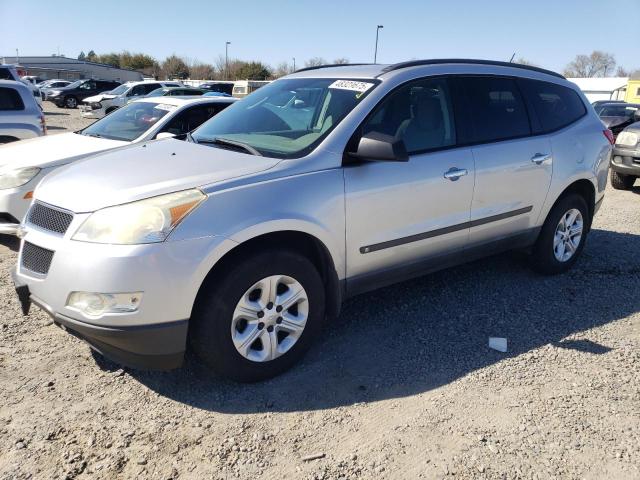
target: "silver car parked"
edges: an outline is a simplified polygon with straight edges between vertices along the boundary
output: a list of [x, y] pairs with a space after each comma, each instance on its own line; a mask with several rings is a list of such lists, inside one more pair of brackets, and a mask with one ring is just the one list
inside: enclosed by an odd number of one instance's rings
[[8, 143], [25, 139], [35, 138], [46, 134], [46, 125], [44, 115], [33, 96], [29, 87], [22, 82], [7, 80], [0, 80], [0, 144]]
[[342, 301], [349, 296], [502, 250], [518, 248], [529, 249], [534, 268], [549, 275], [564, 272], [576, 262], [584, 246], [594, 215], [603, 200], [611, 152], [610, 135], [577, 87], [555, 73], [531, 67], [487, 61], [435, 60], [386, 65], [341, 66], [305, 69], [259, 89], [201, 126], [183, 141], [167, 139], [121, 149], [52, 173], [38, 187], [24, 226], [22, 243], [14, 281], [26, 311], [32, 302], [105, 355], [125, 365], [146, 368], [179, 367], [187, 344], [218, 373], [240, 381], [254, 381], [274, 376], [295, 364], [322, 330], [324, 320], [337, 316]]

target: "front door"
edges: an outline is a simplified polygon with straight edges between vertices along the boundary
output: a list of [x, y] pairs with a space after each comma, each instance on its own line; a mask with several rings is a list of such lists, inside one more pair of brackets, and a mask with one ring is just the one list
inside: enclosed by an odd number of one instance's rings
[[362, 135], [374, 131], [394, 136], [404, 141], [409, 155], [409, 162], [363, 162], [345, 167], [347, 275], [348, 289], [373, 278], [388, 275], [389, 282], [427, 260], [462, 251], [467, 246], [474, 181], [474, 162], [470, 148], [456, 148], [456, 136], [448, 82], [443, 78], [430, 78], [411, 82], [401, 87], [382, 101], [362, 127]]

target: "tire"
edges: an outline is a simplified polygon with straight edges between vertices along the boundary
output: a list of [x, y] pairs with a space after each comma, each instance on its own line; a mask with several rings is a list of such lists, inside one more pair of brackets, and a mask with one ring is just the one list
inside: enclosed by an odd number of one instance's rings
[[[571, 193], [560, 198], [548, 215], [532, 251], [531, 259], [533, 268], [541, 274], [552, 275], [563, 273], [572, 267], [578, 259], [584, 247], [591, 220], [586, 202], [583, 197], [577, 194]], [[578, 210], [582, 220], [581, 233], [578, 240], [577, 235], [570, 236], [571, 248], [562, 240], [556, 244], [556, 233], [561, 239], [566, 231], [561, 227], [560, 222], [569, 212]], [[560, 260], [557, 255], [563, 252], [568, 252], [573, 248], [570, 258]], [[565, 243], [561, 247], [559, 243]], [[573, 228], [573, 232], [578, 231]]]
[[66, 96], [64, 100], [64, 106], [68, 108], [74, 109], [76, 108], [78, 103], [76, 97], [74, 96]]
[[611, 170], [611, 184], [614, 189], [621, 190], [629, 190], [633, 187], [636, 177], [631, 175], [627, 175], [619, 173], [614, 170]]
[[[322, 280], [313, 263], [303, 255], [283, 250], [270, 250], [248, 256], [238, 263], [228, 264], [206, 280], [198, 295], [190, 322], [189, 340], [192, 349], [203, 362], [221, 376], [240, 382], [252, 382], [264, 380], [280, 374], [299, 362], [321, 331], [325, 316], [325, 292]], [[268, 298], [275, 299], [259, 290], [250, 290], [260, 283], [270, 278], [292, 279], [303, 288], [300, 298], [306, 293], [306, 301], [295, 304], [295, 315], [284, 322], [275, 310], [281, 306], [266, 303]], [[242, 299], [255, 300], [256, 291], [260, 298], [255, 301], [263, 317], [249, 315], [249, 324], [241, 318], [247, 309], [237, 310]], [[288, 338], [285, 324], [292, 318], [303, 318], [306, 310], [307, 316], [301, 332]], [[276, 354], [269, 356], [275, 350], [265, 348], [275, 338]], [[246, 346], [244, 355], [235, 344], [244, 342]], [[284, 293], [275, 298], [276, 302], [286, 298]], [[293, 310], [290, 306], [282, 315], [290, 315]], [[260, 340], [246, 340], [243, 338], [257, 338], [253, 334], [260, 335]], [[280, 348], [289, 348], [283, 353], [277, 353]], [[276, 281], [278, 291], [284, 287]], [[264, 359], [255, 360], [259, 355]], [[286, 336], [280, 341], [280, 335]]]

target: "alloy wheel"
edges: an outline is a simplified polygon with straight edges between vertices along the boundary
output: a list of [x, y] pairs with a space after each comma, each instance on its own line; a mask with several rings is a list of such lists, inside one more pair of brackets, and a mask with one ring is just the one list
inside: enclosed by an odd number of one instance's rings
[[556, 228], [553, 243], [554, 255], [557, 260], [561, 262], [565, 262], [569, 260], [573, 257], [579, 246], [582, 238], [583, 228], [583, 217], [579, 210], [574, 208], [566, 212], [561, 218]]
[[304, 288], [298, 281], [291, 277], [283, 275], [272, 275], [257, 282], [244, 293], [238, 302], [234, 311], [231, 324], [231, 334], [233, 343], [237, 351], [246, 359], [256, 362], [264, 362], [273, 360], [287, 353], [299, 340], [304, 330], [309, 315], [309, 303], [307, 294]]

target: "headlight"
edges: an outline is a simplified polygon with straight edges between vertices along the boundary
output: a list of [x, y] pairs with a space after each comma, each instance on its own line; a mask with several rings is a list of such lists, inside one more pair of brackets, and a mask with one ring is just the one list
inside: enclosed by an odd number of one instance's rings
[[200, 190], [194, 189], [168, 194], [131, 203], [99, 210], [90, 215], [73, 236], [73, 240], [97, 243], [120, 244], [138, 244], [163, 242], [171, 232], [197, 205], [203, 201], [206, 197]]
[[616, 140], [616, 145], [634, 147], [638, 144], [639, 139], [638, 135], [630, 131], [622, 131], [618, 136]]
[[39, 173], [41, 169], [37, 167], [27, 167], [6, 171], [0, 173], [0, 190], [14, 188], [24, 185], [30, 181]]

